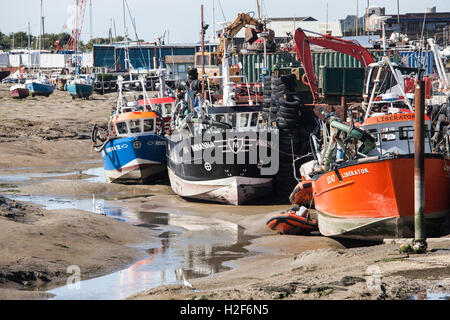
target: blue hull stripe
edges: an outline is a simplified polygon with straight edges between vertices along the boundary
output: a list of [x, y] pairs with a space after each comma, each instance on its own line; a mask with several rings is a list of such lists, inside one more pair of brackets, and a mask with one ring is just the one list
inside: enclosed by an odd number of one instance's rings
[[154, 134], [140, 136], [119, 138], [109, 142], [107, 144], [101, 153], [105, 170], [119, 170], [126, 167], [133, 161], [137, 159], [145, 160], [157, 163], [166, 164], [166, 146], [164, 138]]
[[67, 86], [67, 90], [71, 96], [80, 96], [85, 97], [90, 96], [93, 92], [93, 87], [92, 85], [80, 84], [70, 84], [68, 85]]
[[36, 83], [28, 83], [27, 86], [31, 93], [35, 93], [50, 94], [54, 91], [55, 87], [54, 85], [48, 85]]

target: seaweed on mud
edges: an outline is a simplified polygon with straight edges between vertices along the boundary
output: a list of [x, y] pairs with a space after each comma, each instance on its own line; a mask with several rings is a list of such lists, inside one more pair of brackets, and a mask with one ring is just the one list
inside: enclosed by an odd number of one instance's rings
[[17, 202], [9, 199], [2, 196], [0, 196], [0, 216], [2, 216], [11, 220], [18, 222], [25, 222], [26, 210], [26, 205]]

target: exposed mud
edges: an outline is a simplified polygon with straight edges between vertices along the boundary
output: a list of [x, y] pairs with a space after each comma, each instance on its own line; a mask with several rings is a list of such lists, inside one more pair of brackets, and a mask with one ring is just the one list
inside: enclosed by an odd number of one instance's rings
[[[429, 241], [429, 252], [424, 255], [405, 255], [398, 252], [399, 244], [374, 244], [337, 240], [316, 235], [304, 236], [279, 235], [267, 228], [266, 221], [273, 213], [288, 209], [288, 205], [261, 205], [257, 203], [239, 207], [186, 201], [173, 194], [169, 185], [143, 186], [126, 186], [102, 183], [92, 171], [101, 165], [100, 156], [92, 150], [89, 135], [94, 123], [105, 125], [115, 100], [115, 93], [102, 96], [94, 94], [93, 99], [88, 101], [72, 100], [67, 93], [57, 91], [48, 98], [40, 97], [17, 101], [8, 97], [7, 86], [0, 86], [0, 186], [2, 193], [20, 201], [0, 197], [0, 299], [46, 299], [52, 297], [45, 291], [65, 284], [68, 278], [67, 267], [74, 265], [80, 266], [82, 280], [105, 275], [128, 267], [137, 261], [148, 259], [149, 252], [136, 245], [149, 242], [154, 254], [165, 240], [174, 240], [174, 231], [167, 230], [160, 234], [159, 243], [153, 243], [154, 235], [149, 231], [171, 215], [193, 215], [196, 219], [218, 219], [238, 226], [247, 239], [242, 248], [234, 245], [216, 248], [211, 251], [215, 260], [210, 265], [222, 260], [228, 268], [216, 268], [217, 272], [204, 277], [193, 277], [190, 282], [196, 291], [182, 285], [182, 277], [174, 278], [176, 284], [161, 286], [133, 295], [131, 299], [398, 299], [444, 297], [450, 292], [449, 268], [450, 260], [450, 239], [438, 242]], [[95, 199], [111, 200], [118, 199], [134, 212], [127, 217], [141, 227], [119, 220], [125, 217], [118, 208], [115, 219], [81, 209], [50, 210], [21, 201], [45, 197], [68, 198], [68, 202], [80, 199], [90, 204], [94, 194]], [[143, 219], [142, 212], [159, 213], [156, 219]], [[188, 276], [203, 269], [185, 268], [184, 276]], [[211, 252], [205, 249], [199, 256], [204, 258]], [[180, 222], [186, 228], [188, 223]]]

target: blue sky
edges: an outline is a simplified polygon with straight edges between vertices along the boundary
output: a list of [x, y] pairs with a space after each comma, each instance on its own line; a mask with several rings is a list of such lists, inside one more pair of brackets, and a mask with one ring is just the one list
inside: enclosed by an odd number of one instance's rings
[[[132, 14], [136, 22], [138, 37], [150, 42], [168, 30], [170, 42], [182, 43], [199, 41], [200, 19], [200, 5], [204, 3], [206, 23], [211, 24], [207, 34], [212, 35], [213, 13], [213, 3], [215, 3], [215, 11], [216, 23], [224, 20], [218, 0], [127, 0]], [[356, 0], [263, 0], [263, 9], [265, 14], [270, 17], [303, 16], [311, 16], [319, 20], [326, 20], [326, 6], [328, 2], [328, 17], [330, 21], [339, 19], [356, 12]], [[37, 35], [39, 31], [40, 0], [0, 0], [0, 31], [7, 33], [15, 31], [26, 31], [28, 21], [31, 25], [32, 33]], [[107, 37], [112, 18], [115, 20], [117, 34], [123, 34], [122, 0], [92, 0], [93, 10], [93, 37]], [[74, 5], [75, 0], [44, 0], [44, 12], [46, 28], [46, 32], [64, 32], [63, 26], [68, 24], [69, 18], [68, 8]], [[415, 12], [424, 12], [427, 7], [436, 6], [438, 11], [445, 11], [450, 12], [450, 0], [400, 0], [400, 13]], [[220, 0], [227, 21], [232, 21], [239, 12], [256, 11], [256, 0]], [[388, 14], [397, 13], [397, 0], [370, 0], [370, 5], [385, 6]], [[89, 6], [86, 11], [83, 29], [82, 40], [89, 39], [90, 22]], [[359, 14], [362, 15], [367, 4], [367, 0], [359, 0]], [[127, 22], [130, 35], [134, 37], [134, 32], [128, 15]]]

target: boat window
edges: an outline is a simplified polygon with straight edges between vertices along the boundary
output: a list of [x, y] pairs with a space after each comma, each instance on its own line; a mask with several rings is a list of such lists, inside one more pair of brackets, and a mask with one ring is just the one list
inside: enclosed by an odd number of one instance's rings
[[172, 105], [171, 103], [167, 103], [166, 105], [165, 103], [165, 113], [167, 114], [171, 114], [172, 110]]
[[252, 113], [251, 119], [250, 126], [253, 127], [257, 126], [258, 122], [259, 113]]
[[140, 123], [140, 119], [135, 119], [137, 120], [130, 120], [129, 125], [131, 134], [132, 133], [139, 133], [141, 132]]
[[228, 116], [228, 121], [226, 121], [230, 124], [231, 124], [232, 127], [236, 127], [236, 114], [234, 113], [230, 113]]
[[[198, 55], [197, 58], [196, 64], [200, 66], [202, 65], [202, 55]], [[209, 65], [209, 56], [205, 54], [204, 59], [204, 65]]]
[[399, 127], [399, 136], [400, 140], [408, 140], [413, 139], [413, 127], [411, 126], [402, 126], [404, 127]]
[[161, 104], [153, 104], [152, 106], [153, 110], [155, 110], [161, 113], [162, 112], [161, 108]]
[[144, 132], [150, 132], [154, 131], [154, 119], [144, 119], [143, 124], [143, 126]]
[[366, 131], [370, 134], [371, 134], [372, 137], [374, 137], [376, 142], [378, 142], [378, 138], [377, 129], [370, 129]]
[[396, 128], [394, 127], [385, 127], [387, 128], [382, 128], [382, 132], [383, 134], [381, 135], [382, 141], [391, 141], [396, 140], [396, 136], [395, 132]]
[[246, 127], [248, 126], [249, 118], [249, 114], [247, 113], [243, 113], [238, 115], [240, 116], [239, 119], [239, 127]]
[[211, 54], [211, 65], [217, 65], [217, 55], [215, 54]]
[[219, 122], [225, 122], [225, 115], [221, 114], [216, 114], [215, 116], [214, 114], [214, 119]]
[[116, 125], [118, 134], [127, 134], [128, 132], [126, 122], [118, 122]]

